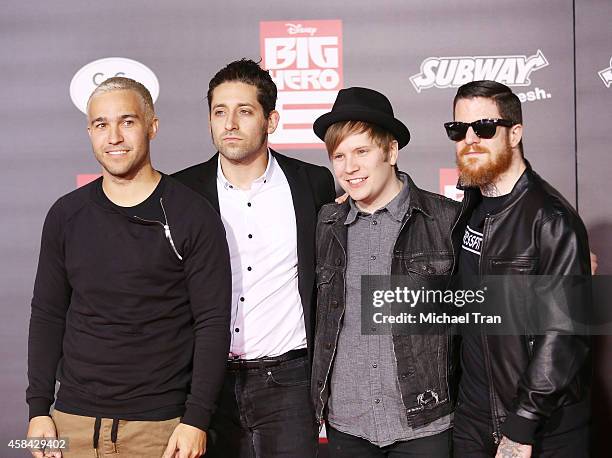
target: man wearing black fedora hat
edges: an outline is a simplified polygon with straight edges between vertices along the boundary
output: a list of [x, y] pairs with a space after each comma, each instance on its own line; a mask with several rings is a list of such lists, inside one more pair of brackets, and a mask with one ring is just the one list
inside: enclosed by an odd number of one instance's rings
[[312, 381], [312, 395], [318, 420], [326, 420], [331, 457], [423, 456], [448, 457], [450, 453], [450, 430], [452, 423], [455, 357], [448, 330], [436, 335], [399, 335], [395, 328], [373, 327], [368, 335], [362, 334], [361, 313], [361, 276], [366, 275], [405, 275], [409, 282], [414, 277], [414, 287], [431, 287], [435, 282], [448, 281], [453, 261], [450, 231], [459, 206], [454, 201], [418, 188], [408, 175], [397, 170], [398, 151], [410, 141], [410, 134], [406, 126], [395, 117], [390, 102], [383, 94], [370, 89], [355, 87], [340, 91], [331, 111], [316, 120], [313, 127], [317, 136], [325, 141], [336, 179], [349, 197], [344, 203], [324, 205], [319, 214], [317, 228], [317, 270], [318, 306]]

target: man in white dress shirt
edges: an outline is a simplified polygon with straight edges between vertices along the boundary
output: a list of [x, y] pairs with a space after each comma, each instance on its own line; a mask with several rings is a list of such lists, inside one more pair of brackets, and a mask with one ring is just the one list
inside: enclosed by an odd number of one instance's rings
[[311, 350], [315, 319], [314, 284], [314, 252], [316, 215], [322, 205], [331, 201], [335, 197], [333, 178], [327, 169], [278, 154], [268, 147], [268, 135], [274, 132], [280, 117], [275, 108], [277, 91], [270, 75], [255, 62], [243, 59], [229, 64], [215, 75], [209, 84], [208, 99], [212, 139], [219, 152], [208, 161], [177, 173], [175, 177], [205, 196], [221, 214], [230, 251], [233, 288], [232, 295], [231, 342], [226, 377], [218, 409], [211, 422], [211, 444], [207, 456], [226, 457], [296, 457], [316, 457], [318, 429], [309, 395]]

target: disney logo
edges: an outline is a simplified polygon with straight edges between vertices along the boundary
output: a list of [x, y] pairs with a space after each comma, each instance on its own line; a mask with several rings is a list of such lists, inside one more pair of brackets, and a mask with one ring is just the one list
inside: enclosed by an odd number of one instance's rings
[[284, 25], [288, 26], [287, 27], [287, 30], [290, 35], [301, 34], [308, 34], [312, 36], [316, 33], [317, 29], [316, 27], [305, 27], [301, 25], [303, 24], [294, 24], [288, 23]]

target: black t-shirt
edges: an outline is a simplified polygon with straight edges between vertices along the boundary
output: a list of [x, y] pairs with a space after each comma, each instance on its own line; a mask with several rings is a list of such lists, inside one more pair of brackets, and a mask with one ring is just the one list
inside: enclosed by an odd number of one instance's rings
[[[151, 221], [157, 221], [163, 223], [167, 220], [163, 213], [160, 201], [162, 197], [166, 182], [166, 176], [162, 174], [161, 179], [152, 193], [149, 197], [139, 204], [129, 207], [120, 206], [112, 202], [106, 195], [102, 187], [102, 180], [97, 191], [103, 200], [122, 213], [129, 216]], [[128, 414], [122, 414], [121, 418], [127, 420], [150, 421], [155, 421], [164, 420], [182, 415], [184, 408], [183, 404], [171, 405], [140, 412], [131, 412]], [[72, 414], [89, 416], [90, 412], [68, 404], [58, 400], [55, 405], [61, 411]]]
[[156, 221], [164, 223], [166, 220], [164, 216], [160, 202], [165, 186], [166, 176], [162, 174], [161, 178], [152, 194], [139, 204], [129, 207], [125, 207], [117, 205], [110, 200], [103, 191], [101, 183], [100, 186], [99, 191], [103, 199], [119, 211], [129, 216], [136, 217], [146, 220], [152, 221]]
[[[47, 214], [41, 239], [41, 249], [33, 294], [28, 347], [29, 384], [26, 396], [31, 417], [47, 415], [54, 398], [58, 410], [79, 415], [128, 420], [167, 420], [181, 415], [182, 422], [206, 430], [225, 369], [223, 362], [229, 345], [231, 277], [228, 249], [222, 222], [212, 206], [196, 192], [166, 176], [161, 203], [152, 189], [151, 208], [163, 215], [162, 202], [171, 224], [167, 231], [157, 222], [141, 223], [112, 206], [101, 195], [101, 178], [58, 199]], [[183, 258], [181, 263], [170, 248], [170, 234]], [[61, 382], [55, 395], [56, 380]]]
[[[463, 339], [461, 356], [462, 368], [463, 368], [460, 386], [460, 400], [476, 410], [489, 413], [489, 390], [484, 361], [481, 335], [464, 335]], [[463, 289], [471, 289], [475, 287], [474, 281], [479, 274], [480, 258], [482, 246], [485, 219], [489, 214], [494, 213], [502, 207], [508, 196], [508, 194], [500, 197], [483, 197], [480, 203], [474, 210], [468, 222], [462, 242], [462, 247], [459, 260], [459, 270]]]

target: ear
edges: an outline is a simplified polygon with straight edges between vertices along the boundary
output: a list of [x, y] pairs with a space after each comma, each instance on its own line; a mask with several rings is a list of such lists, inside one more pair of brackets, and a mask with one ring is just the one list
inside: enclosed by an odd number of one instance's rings
[[149, 129], [149, 140], [151, 140], [155, 138], [157, 134], [159, 126], [159, 121], [157, 117], [154, 117], [151, 121], [151, 123]]
[[268, 123], [267, 132], [268, 134], [272, 134], [276, 129], [278, 125], [280, 117], [279, 113], [275, 110], [271, 111], [268, 117]]
[[399, 151], [398, 146], [398, 142], [395, 140], [393, 140], [390, 145], [390, 147], [388, 153], [388, 162], [393, 166], [397, 164], [398, 157]]
[[523, 131], [523, 127], [522, 124], [516, 124], [510, 128], [509, 135], [510, 145], [512, 148], [516, 148], [520, 142], [522, 138]]

